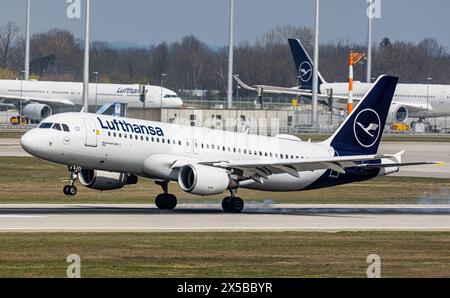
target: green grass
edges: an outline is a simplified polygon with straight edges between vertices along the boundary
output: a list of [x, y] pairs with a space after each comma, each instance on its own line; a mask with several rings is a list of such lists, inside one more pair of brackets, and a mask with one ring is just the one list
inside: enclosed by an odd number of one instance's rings
[[[62, 188], [67, 182], [68, 171], [66, 167], [28, 157], [0, 157], [0, 203], [133, 203], [152, 204], [156, 195], [161, 192], [161, 188], [151, 181], [142, 178], [137, 185], [127, 186], [119, 190], [102, 192], [88, 189], [80, 185], [77, 196], [70, 199], [62, 194]], [[279, 193], [263, 192], [241, 189], [237, 194], [249, 202], [260, 202], [265, 201], [277, 203], [417, 203], [424, 199], [438, 203], [442, 199], [442, 194], [450, 188], [450, 179], [417, 178], [399, 177], [382, 177], [370, 181], [311, 191]], [[219, 203], [225, 194], [207, 197], [199, 197], [185, 193], [175, 183], [171, 183], [170, 191], [178, 196], [180, 203], [203, 202]]]
[[378, 254], [381, 258], [381, 277], [450, 277], [450, 232], [350, 232], [328, 233], [284, 232], [234, 232], [232, 233], [83, 233], [30, 234], [16, 233], [0, 234], [0, 277], [65, 277], [67, 255], [78, 254], [81, 259], [81, 277], [366, 277], [367, 255]]

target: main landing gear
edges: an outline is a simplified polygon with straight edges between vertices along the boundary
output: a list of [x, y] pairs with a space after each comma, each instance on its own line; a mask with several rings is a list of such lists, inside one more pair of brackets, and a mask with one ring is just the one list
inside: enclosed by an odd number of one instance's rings
[[239, 213], [243, 210], [244, 206], [244, 201], [240, 198], [235, 196], [236, 194], [236, 190], [234, 189], [230, 191], [231, 196], [229, 197], [224, 198], [222, 202], [222, 206], [223, 210], [227, 213]]
[[156, 206], [161, 210], [172, 210], [176, 207], [177, 203], [177, 199], [175, 195], [171, 194], [168, 193], [168, 181], [156, 181], [155, 183], [161, 186], [164, 192], [158, 195], [157, 196], [155, 202]]
[[75, 180], [77, 179], [79, 171], [77, 166], [69, 166], [68, 168], [70, 173], [69, 176], [69, 185], [64, 186], [63, 191], [66, 196], [75, 196], [77, 193], [77, 188], [74, 184]]

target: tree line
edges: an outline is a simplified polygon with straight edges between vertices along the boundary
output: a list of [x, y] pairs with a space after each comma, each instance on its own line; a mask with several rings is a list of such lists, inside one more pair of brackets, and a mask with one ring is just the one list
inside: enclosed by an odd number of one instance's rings
[[[159, 85], [161, 80], [161, 74], [166, 74], [163, 85], [174, 90], [217, 90], [222, 95], [226, 95], [228, 47], [212, 47], [192, 35], [175, 42], [165, 42], [145, 47], [117, 47], [105, 41], [94, 41], [91, 45], [90, 62], [91, 72], [99, 72], [99, 82], [110, 83], [147, 83]], [[315, 35], [311, 27], [277, 26], [254, 41], [242, 42], [235, 47], [235, 72], [245, 81], [251, 84], [266, 84], [289, 87], [298, 85], [297, 76], [288, 45], [287, 37], [299, 38], [311, 54]], [[421, 42], [393, 41], [385, 37], [380, 43], [373, 46], [373, 77], [383, 74], [399, 75], [401, 82], [418, 83], [427, 82], [427, 78], [433, 78], [433, 83], [450, 84], [450, 55], [447, 49], [438, 43], [435, 39], [425, 38]], [[83, 42], [67, 30], [53, 29], [46, 32], [33, 34], [31, 40], [31, 61], [30, 66], [32, 77], [42, 80], [73, 81], [81, 81], [83, 69]], [[24, 66], [24, 38], [16, 24], [9, 22], [0, 27], [0, 79], [13, 79], [20, 78], [20, 73]], [[362, 52], [366, 51], [366, 45], [351, 43], [343, 39], [320, 44], [320, 70], [327, 82], [346, 81], [348, 74], [348, 56], [351, 49]], [[365, 80], [365, 65], [358, 65], [355, 69], [355, 79]]]

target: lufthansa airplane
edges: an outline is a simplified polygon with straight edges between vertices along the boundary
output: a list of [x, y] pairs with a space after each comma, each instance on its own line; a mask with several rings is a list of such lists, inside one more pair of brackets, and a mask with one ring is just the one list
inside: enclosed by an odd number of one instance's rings
[[39, 127], [28, 132], [21, 138], [21, 145], [28, 153], [42, 159], [69, 166], [70, 184], [64, 187], [65, 195], [76, 195], [77, 189], [73, 183], [78, 177], [81, 184], [89, 188], [100, 190], [118, 189], [128, 184], [135, 184], [139, 177], [155, 180], [164, 191], [156, 197], [157, 208], [168, 210], [175, 208], [177, 201], [176, 197], [168, 192], [168, 183], [175, 180], [185, 192], [202, 196], [214, 195], [229, 191], [230, 195], [223, 200], [222, 205], [225, 212], [241, 212], [245, 206], [243, 200], [236, 195], [238, 189], [243, 188], [267, 191], [295, 191], [316, 189], [365, 180], [397, 172], [400, 166], [428, 164], [438, 164], [434, 162], [402, 163], [401, 158], [403, 152], [393, 155], [378, 154], [378, 148], [398, 78], [382, 76], [335, 133], [326, 141], [319, 143], [304, 142], [294, 136], [282, 135], [270, 137], [203, 128], [84, 113], [70, 113], [54, 115], [44, 120]]
[[[23, 115], [28, 119], [39, 122], [53, 114], [65, 112], [80, 111], [82, 103], [83, 84], [78, 82], [33, 81], [11, 80], [0, 80], [0, 108], [7, 109], [19, 109], [20, 99], [23, 99]], [[183, 102], [175, 92], [163, 87], [148, 85], [102, 84], [89, 83], [89, 101], [91, 110], [98, 108], [107, 103], [115, 102], [127, 104], [129, 108], [178, 108], [182, 106]]]
[[[388, 115], [386, 124], [401, 123], [406, 123], [409, 118], [416, 118], [423, 119], [433, 117], [440, 117], [450, 114], [450, 85], [424, 84], [398, 84], [393, 99]], [[313, 83], [313, 62], [300, 41], [296, 39], [288, 39], [296, 68], [300, 86], [292, 88], [288, 88], [262, 85], [249, 86], [244, 83], [237, 77], [234, 78], [240, 85], [246, 89], [267, 93], [299, 95], [303, 96], [310, 97]], [[342, 82], [330, 83], [326, 82], [319, 71], [318, 78], [319, 98], [323, 104], [329, 105], [328, 98], [328, 90], [333, 90], [334, 107], [340, 109], [345, 109], [347, 104], [348, 96], [348, 82]], [[354, 89], [355, 102], [360, 101], [364, 95], [374, 84], [355, 81], [353, 85]]]

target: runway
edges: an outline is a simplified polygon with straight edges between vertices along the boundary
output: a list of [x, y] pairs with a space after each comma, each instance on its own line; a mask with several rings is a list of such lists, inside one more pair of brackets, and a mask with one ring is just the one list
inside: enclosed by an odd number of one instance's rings
[[193, 204], [180, 204], [175, 211], [160, 211], [151, 205], [101, 205], [68, 204], [66, 205], [0, 205], [0, 232], [155, 232], [188, 231], [196, 232], [207, 231], [372, 231], [394, 230], [399, 231], [450, 231], [450, 205], [290, 205], [270, 205], [264, 204], [248, 205], [242, 214], [224, 214], [219, 205]]
[[[427, 143], [411, 142], [386, 142], [381, 144], [380, 153], [393, 154], [405, 149], [406, 151], [403, 162], [426, 161], [439, 161], [447, 163], [440, 167], [432, 165], [409, 167], [402, 168], [400, 172], [393, 175], [400, 176], [425, 177], [442, 178], [450, 178], [450, 143], [445, 143], [431, 142]], [[10, 139], [0, 138], [0, 156], [16, 157], [23, 156], [31, 156], [21, 148], [19, 139]]]
[[25, 157], [23, 156], [29, 157], [30, 155], [24, 151], [20, 145], [20, 139], [2, 138], [0, 138], [0, 156], [5, 157]]

